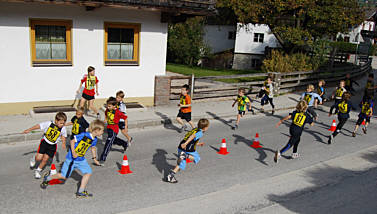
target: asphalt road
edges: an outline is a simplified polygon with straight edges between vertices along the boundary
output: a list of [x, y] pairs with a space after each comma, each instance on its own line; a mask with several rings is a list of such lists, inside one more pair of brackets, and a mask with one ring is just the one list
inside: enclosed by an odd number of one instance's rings
[[[46, 190], [39, 189], [40, 180], [33, 179], [33, 171], [29, 169], [29, 160], [36, 151], [38, 142], [28, 142], [0, 147], [0, 213], [117, 213], [132, 211], [136, 213], [289, 213], [376, 213], [377, 184], [377, 149], [373, 150], [376, 143], [376, 125], [372, 124], [367, 135], [359, 133], [355, 139], [350, 136], [356, 121], [348, 121], [342, 134], [337, 136], [333, 145], [327, 145], [328, 128], [334, 118], [330, 118], [324, 113], [319, 111], [321, 120], [313, 127], [308, 127], [302, 136], [299, 148], [300, 158], [293, 160], [282, 158], [278, 164], [273, 163], [273, 153], [288, 142], [288, 122], [275, 129], [275, 123], [289, 112], [279, 112], [275, 115], [259, 115], [242, 120], [238, 130], [231, 130], [228, 119], [218, 118], [211, 122], [210, 128], [202, 140], [207, 144], [198, 150], [202, 159], [198, 165], [189, 164], [187, 170], [177, 175], [178, 184], [163, 183], [162, 179], [176, 163], [177, 145], [185, 133], [177, 133], [175, 125], [134, 131], [135, 144], [126, 152], [133, 174], [121, 175], [117, 172], [122, 161], [121, 148], [115, 145], [109, 155], [104, 167], [93, 166], [93, 174], [87, 188], [95, 197], [88, 199], [76, 199], [74, 194], [81, 178], [80, 172], [73, 174], [64, 185], [49, 186]], [[224, 137], [227, 142], [229, 155], [223, 156], [216, 153]], [[253, 138], [258, 131], [263, 148], [258, 150], [250, 147]], [[59, 162], [64, 162], [65, 154], [59, 145]], [[91, 158], [88, 152], [87, 156], [90, 163]], [[103, 143], [98, 150], [102, 151]], [[54, 163], [59, 164], [55, 158]]]

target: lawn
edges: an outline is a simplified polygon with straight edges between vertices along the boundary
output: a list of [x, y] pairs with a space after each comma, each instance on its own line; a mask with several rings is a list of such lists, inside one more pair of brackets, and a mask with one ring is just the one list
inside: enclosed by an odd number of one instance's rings
[[196, 67], [191, 67], [189, 66], [176, 64], [168, 63], [166, 66], [166, 70], [171, 72], [185, 75], [189, 75], [194, 74], [196, 78], [197, 77], [214, 76], [230, 75], [243, 74], [262, 73], [262, 71], [258, 70], [234, 70], [218, 69], [220, 70], [212, 69], [208, 69]]

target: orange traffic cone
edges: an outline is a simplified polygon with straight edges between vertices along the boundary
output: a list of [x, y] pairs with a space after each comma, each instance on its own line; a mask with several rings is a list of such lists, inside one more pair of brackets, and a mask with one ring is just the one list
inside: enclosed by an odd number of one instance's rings
[[328, 131], [334, 132], [336, 129], [336, 125], [337, 127], [336, 122], [337, 121], [333, 120], [332, 124], [329, 130], [328, 128]]
[[224, 139], [222, 139], [222, 143], [219, 151], [218, 154], [225, 155], [229, 154], [229, 152], [227, 150], [226, 144], [226, 140]]
[[365, 127], [366, 124], [364, 119], [361, 125], [364, 125]]
[[251, 146], [251, 147], [256, 148], [262, 148], [261, 144], [260, 146], [259, 138], [259, 134], [257, 132], [256, 135]]
[[[50, 175], [54, 175], [58, 173], [57, 172], [55, 164], [52, 164], [51, 166]], [[49, 185], [61, 184], [63, 182], [57, 179], [52, 179], [54, 180], [49, 181]]]
[[117, 171], [121, 174], [128, 174], [132, 173], [132, 172], [129, 167], [128, 160], [126, 155], [124, 155], [122, 165], [121, 170], [119, 170]]

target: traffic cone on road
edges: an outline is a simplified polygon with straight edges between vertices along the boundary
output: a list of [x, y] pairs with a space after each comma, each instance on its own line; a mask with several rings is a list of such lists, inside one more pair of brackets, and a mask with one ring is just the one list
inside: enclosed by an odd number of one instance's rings
[[219, 151], [218, 154], [225, 155], [229, 154], [229, 152], [227, 150], [226, 144], [226, 140], [224, 139], [222, 139], [222, 143]]
[[[51, 166], [50, 175], [54, 175], [58, 173], [57, 172], [55, 164], [52, 164]], [[57, 179], [52, 179], [54, 180], [49, 181], [49, 185], [61, 184], [63, 182]]]
[[132, 172], [129, 167], [128, 160], [126, 155], [124, 155], [122, 164], [121, 168], [122, 169], [117, 171], [121, 174], [128, 174], [132, 173]]
[[333, 132], [336, 130], [336, 125], [337, 127], [336, 122], [334, 119], [332, 122], [331, 128], [330, 126], [330, 129], [327, 130]]
[[366, 119], [364, 119], [361, 125], [365, 125], [364, 126], [366, 125], [365, 120]]
[[259, 138], [259, 134], [257, 132], [256, 135], [251, 146], [251, 147], [256, 148], [262, 148], [261, 144], [260, 146]]

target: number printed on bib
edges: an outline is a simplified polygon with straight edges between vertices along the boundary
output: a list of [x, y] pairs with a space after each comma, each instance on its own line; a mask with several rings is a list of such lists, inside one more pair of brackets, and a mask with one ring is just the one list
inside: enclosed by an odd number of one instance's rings
[[296, 113], [293, 120], [293, 123], [298, 126], [301, 127], [303, 126], [306, 119], [306, 115], [303, 113]]
[[85, 136], [84, 137], [81, 141], [80, 141], [75, 149], [75, 151], [79, 157], [83, 157], [88, 149], [91, 145], [93, 140], [90, 139]]
[[345, 114], [346, 112], [347, 114], [348, 108], [348, 104], [345, 102], [343, 102], [338, 105], [339, 109], [340, 112]]
[[310, 94], [306, 94], [304, 98], [304, 100], [308, 103], [311, 101], [312, 95]]
[[96, 77], [94, 76], [87, 76], [86, 87], [88, 90], [94, 89], [96, 82]]
[[106, 117], [107, 115], [106, 119], [107, 117], [107, 123], [110, 125], [114, 125], [115, 123], [114, 124], [115, 111], [108, 111]]
[[72, 133], [76, 135], [77, 134], [79, 134], [79, 126], [81, 126], [77, 123], [77, 119], [76, 119], [72, 127]]
[[45, 134], [46, 139], [52, 143], [55, 143], [60, 135], [60, 133], [61, 133], [59, 129], [56, 125], [52, 124], [48, 129]]

